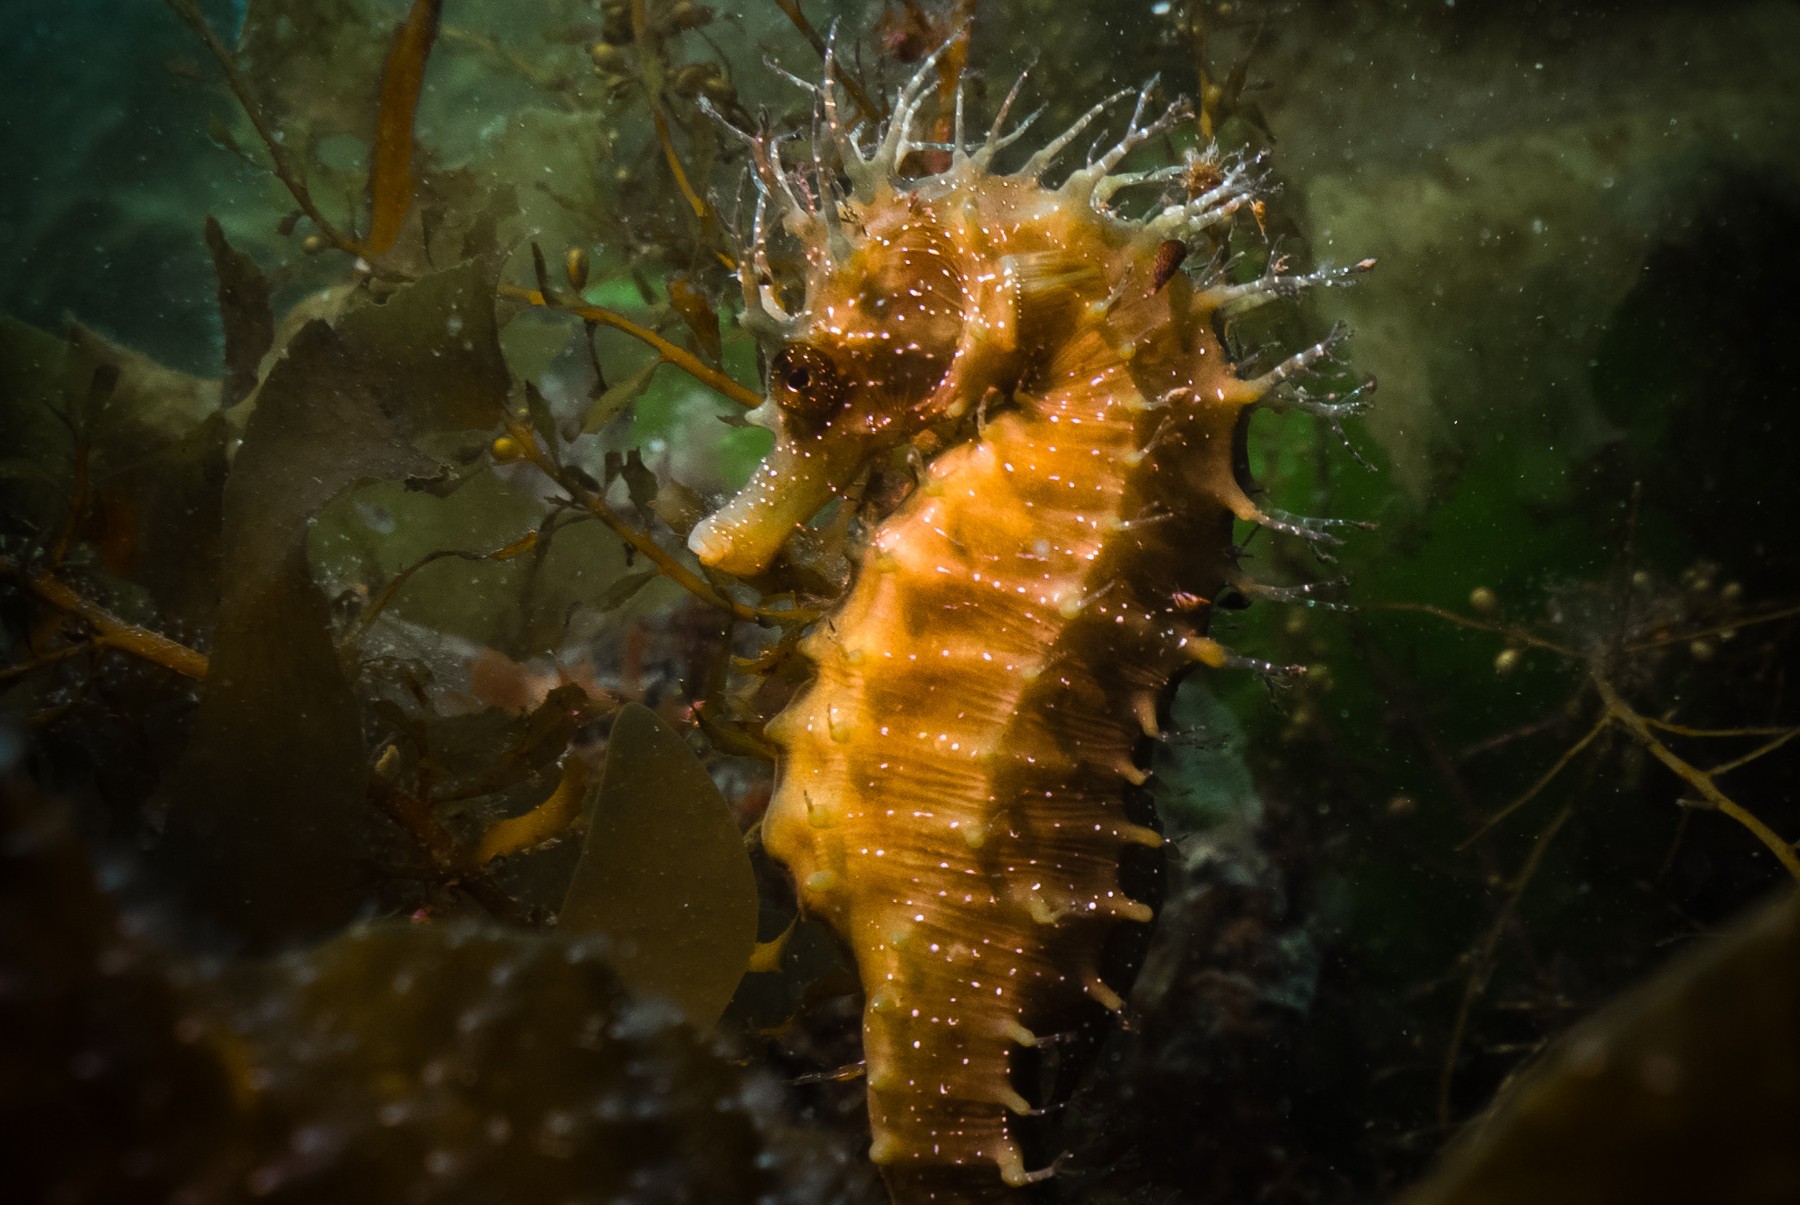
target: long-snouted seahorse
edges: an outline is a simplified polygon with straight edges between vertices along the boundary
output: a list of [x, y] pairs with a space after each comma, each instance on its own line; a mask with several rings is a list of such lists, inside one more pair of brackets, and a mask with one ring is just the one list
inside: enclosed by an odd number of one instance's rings
[[[743, 492], [693, 531], [689, 545], [704, 564], [741, 576], [764, 570], [789, 538], [873, 460], [928, 432], [937, 448], [912, 492], [872, 530], [846, 597], [800, 644], [817, 677], [766, 729], [780, 754], [777, 788], [762, 828], [766, 849], [792, 871], [802, 909], [828, 920], [852, 948], [866, 996], [863, 1027], [872, 1148], [896, 1202], [995, 1200], [1054, 1171], [1028, 1165], [1017, 1119], [1032, 1112], [1020, 1051], [1124, 1003], [1102, 976], [1104, 948], [1120, 928], [1151, 922], [1153, 909], [1120, 888], [1120, 865], [1132, 848], [1158, 848], [1160, 833], [1126, 815], [1131, 789], [1143, 783], [1162, 698], [1186, 667], [1232, 660], [1205, 632], [1211, 600], [1234, 582], [1233, 519], [1317, 531], [1260, 511], [1234, 469], [1247, 410], [1260, 401], [1345, 409], [1278, 386], [1330, 352], [1331, 339], [1250, 380], [1236, 374], [1212, 329], [1220, 311], [1337, 275], [1267, 276], [1249, 284], [1197, 283], [1175, 269], [1189, 243], [1213, 255], [1235, 213], [1255, 200], [1255, 164], [1198, 151], [1177, 167], [1119, 173], [1126, 154], [1184, 118], [1180, 102], [1146, 122], [1147, 88], [1120, 142], [1052, 189], [1042, 177], [1104, 103], [1009, 174], [994, 171], [1007, 106], [982, 142], [964, 140], [960, 96], [946, 169], [905, 179], [912, 138], [932, 64], [927, 60], [869, 150], [841, 125], [828, 63], [812, 174], [790, 171], [767, 138], [750, 138], [761, 189], [754, 243], [742, 266], [747, 322], [769, 345], [768, 399], [755, 416], [777, 432], [775, 448]], [[769, 271], [764, 224], [771, 208], [805, 253], [804, 301], [790, 314]], [[1163, 189], [1150, 216], [1130, 219], [1112, 207], [1123, 188]]]

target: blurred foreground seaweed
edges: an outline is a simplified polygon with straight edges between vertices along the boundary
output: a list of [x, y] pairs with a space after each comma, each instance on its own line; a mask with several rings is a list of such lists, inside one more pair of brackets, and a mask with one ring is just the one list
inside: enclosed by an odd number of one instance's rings
[[1448, 1153], [1442, 1166], [1426, 1183], [1402, 1198], [1402, 1205], [1504, 1205], [1567, 1200], [1603, 1205], [1650, 1200], [1713, 1200], [1768, 1205], [1800, 1199], [1800, 1148], [1793, 1126], [1800, 1113], [1800, 895], [1790, 892], [1742, 919], [1558, 1041]]
[[86, 854], [57, 808], [20, 792], [7, 796], [0, 935], [16, 985], [6, 995], [0, 1111], [13, 1135], [45, 1138], [13, 1153], [9, 1192], [27, 1201], [603, 1200], [629, 1192], [648, 1200], [720, 1202], [824, 1199], [855, 1164], [782, 1122], [781, 1089], [766, 1073], [745, 1073], [729, 1046], [684, 1023], [678, 1010], [620, 987], [604, 936], [561, 938], [473, 923], [356, 925], [315, 947], [268, 959], [215, 963], [174, 958], [131, 926], [94, 882]]

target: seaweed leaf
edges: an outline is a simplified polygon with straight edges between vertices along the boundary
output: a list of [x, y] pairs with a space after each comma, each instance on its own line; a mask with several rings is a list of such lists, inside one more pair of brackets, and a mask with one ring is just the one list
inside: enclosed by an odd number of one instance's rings
[[589, 797], [589, 774], [586, 762], [580, 756], [569, 756], [564, 761], [562, 777], [548, 798], [524, 814], [498, 821], [484, 834], [475, 852], [474, 860], [479, 866], [495, 859], [531, 850], [565, 833], [579, 818]]
[[474, 261], [403, 288], [384, 303], [349, 312], [335, 328], [317, 321], [300, 330], [262, 384], [224, 492], [222, 593], [209, 675], [202, 690], [194, 737], [158, 794], [169, 824], [161, 857], [198, 918], [257, 948], [329, 932], [368, 906], [369, 774], [359, 705], [332, 638], [330, 605], [314, 580], [307, 550], [308, 529], [318, 509], [355, 482], [426, 474], [435, 464], [414, 442], [426, 436], [492, 425], [500, 415], [509, 387], [493, 323], [493, 264]]
[[536, 386], [528, 380], [523, 383], [527, 409], [532, 425], [547, 449], [554, 450], [559, 445], [558, 428], [554, 413], [548, 401]]
[[656, 370], [666, 361], [657, 359], [652, 360], [630, 376], [609, 386], [592, 403], [582, 418], [581, 429], [582, 434], [593, 434], [606, 426], [631, 402], [646, 391]]
[[728, 806], [697, 757], [674, 729], [643, 705], [626, 705], [612, 729], [607, 760], [582, 853], [559, 918], [563, 932], [600, 932], [612, 941], [613, 960], [627, 984], [644, 993], [669, 1000], [697, 1025], [709, 1025], [721, 1015], [749, 962], [755, 943], [757, 896], [751, 864]]
[[224, 358], [225, 376], [219, 405], [228, 408], [250, 395], [259, 377], [261, 361], [273, 343], [274, 323], [268, 282], [253, 258], [230, 246], [216, 217], [208, 216], [204, 233], [218, 280], [218, 299], [225, 339]]
[[366, 256], [378, 256], [393, 246], [412, 204], [414, 188], [412, 165], [414, 149], [414, 123], [428, 59], [438, 31], [442, 0], [414, 0], [405, 22], [399, 28], [384, 69], [369, 184], [371, 203], [371, 226], [361, 248]]
[[671, 306], [687, 325], [694, 336], [696, 350], [706, 362], [716, 367], [720, 364], [722, 347], [720, 323], [716, 308], [704, 292], [685, 274], [677, 274], [668, 281], [667, 291]]
[[622, 606], [638, 593], [644, 586], [661, 574], [659, 570], [653, 569], [624, 574], [614, 579], [592, 604], [599, 612], [609, 612]]
[[0, 508], [20, 527], [40, 533], [59, 563], [77, 541], [98, 551], [103, 570], [147, 589], [164, 613], [198, 628], [206, 623], [216, 602], [218, 508], [225, 471], [226, 427], [218, 411], [218, 385], [163, 366], [73, 323], [61, 339], [8, 318], [0, 320], [0, 378], [9, 384], [0, 394], [0, 430], [6, 431], [8, 456], [0, 460]]
[[648, 527], [652, 521], [652, 506], [659, 492], [659, 483], [654, 473], [643, 463], [640, 449], [634, 448], [627, 451], [620, 469], [620, 474], [626, 483], [629, 498], [641, 521]]

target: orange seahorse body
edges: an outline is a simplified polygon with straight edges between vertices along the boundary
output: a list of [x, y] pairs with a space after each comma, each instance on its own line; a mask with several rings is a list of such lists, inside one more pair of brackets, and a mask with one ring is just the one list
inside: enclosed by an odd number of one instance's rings
[[[768, 276], [761, 221], [744, 273], [748, 322], [774, 344], [764, 421], [777, 430], [776, 448], [744, 491], [694, 531], [690, 546], [707, 565], [752, 574], [871, 460], [928, 430], [943, 446], [908, 497], [873, 529], [843, 603], [800, 644], [817, 676], [766, 731], [781, 753], [777, 786], [762, 829], [767, 850], [792, 870], [803, 909], [830, 922], [852, 948], [866, 996], [864, 1031], [873, 1158], [898, 1202], [998, 1199], [1051, 1173], [1028, 1166], [1017, 1119], [1032, 1112], [1019, 1052], [1124, 1002], [1102, 978], [1103, 950], [1121, 926], [1149, 923], [1153, 909], [1120, 888], [1120, 864], [1132, 847], [1159, 847], [1160, 834], [1126, 815], [1131, 788], [1142, 784], [1160, 699], [1186, 667], [1230, 659], [1204, 632], [1209, 601], [1234, 582], [1231, 520], [1270, 521], [1239, 485], [1233, 461], [1245, 410], [1329, 350], [1330, 340], [1249, 381], [1238, 378], [1212, 331], [1219, 310], [1326, 276], [1203, 288], [1167, 268], [1174, 240], [1213, 242], [1253, 195], [1250, 165], [1191, 155], [1187, 165], [1132, 176], [1115, 173], [1123, 155], [1182, 116], [1181, 105], [1143, 125], [1144, 97], [1119, 145], [1053, 189], [1040, 183], [1045, 168], [1088, 118], [1008, 175], [990, 171], [1002, 126], [968, 150], [958, 121], [950, 167], [924, 179], [898, 176], [929, 64], [899, 95], [892, 120], [868, 153], [839, 127], [830, 77], [819, 95], [852, 192], [838, 197], [825, 170], [805, 189], [754, 139], [765, 198], [806, 251], [805, 301], [790, 315]], [[1123, 186], [1161, 183], [1177, 194], [1142, 221], [1119, 216], [1109, 204]]]

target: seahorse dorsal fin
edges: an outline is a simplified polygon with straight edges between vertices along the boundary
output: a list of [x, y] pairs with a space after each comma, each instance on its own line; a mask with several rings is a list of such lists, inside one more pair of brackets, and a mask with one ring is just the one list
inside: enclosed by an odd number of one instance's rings
[[1066, 332], [1078, 322], [1084, 304], [1107, 294], [1105, 274], [1097, 264], [1067, 250], [1049, 249], [1003, 256], [999, 263], [1011, 305], [1017, 345], [1026, 346], [1051, 342], [1057, 334]]

